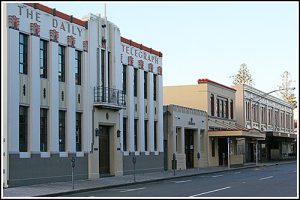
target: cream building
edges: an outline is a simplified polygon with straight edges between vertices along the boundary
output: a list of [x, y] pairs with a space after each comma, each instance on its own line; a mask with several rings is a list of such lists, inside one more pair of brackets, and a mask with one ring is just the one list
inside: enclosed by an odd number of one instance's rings
[[243, 147], [244, 145], [243, 138], [251, 138], [256, 139], [266, 137], [260, 131], [247, 129], [238, 124], [236, 118], [236, 99], [235, 94], [236, 90], [232, 88], [207, 79], [199, 79], [197, 85], [169, 86], [164, 87], [164, 105], [169, 104], [174, 104], [201, 110], [206, 111], [208, 115], [208, 160], [209, 166], [228, 165], [228, 158], [231, 165], [233, 164], [240, 165], [244, 163], [244, 154]]
[[2, 11], [3, 48], [4, 52], [2, 74], [4, 86], [3, 94], [4, 98], [3, 165], [3, 183], [5, 187], [41, 183], [46, 182], [71, 180], [71, 159], [75, 157], [75, 179], [93, 179], [108, 175], [119, 176], [133, 173], [132, 157], [136, 156], [136, 168], [138, 173], [163, 170], [163, 121], [162, 88], [162, 54], [150, 48], [121, 37], [120, 29], [105, 17], [89, 14], [82, 19], [78, 19], [59, 11], [37, 3], [5, 3]]
[[[266, 134], [266, 140], [260, 142], [259, 160], [267, 160], [282, 159], [295, 158], [296, 154], [296, 140], [297, 136], [294, 132], [294, 122], [293, 107], [286, 102], [269, 94], [247, 85], [243, 84], [239, 84], [232, 87], [236, 89], [237, 122], [248, 129], [255, 128], [260, 130]], [[246, 140], [245, 148], [246, 156], [246, 161], [253, 161], [254, 159], [251, 153], [255, 147], [252, 141]]]
[[175, 156], [177, 170], [182, 170], [190, 168], [208, 167], [207, 146], [208, 139], [207, 132], [207, 112], [199, 110], [176, 105], [169, 104], [171, 105], [164, 105], [164, 126], [165, 156], [165, 169], [172, 169], [173, 156]]

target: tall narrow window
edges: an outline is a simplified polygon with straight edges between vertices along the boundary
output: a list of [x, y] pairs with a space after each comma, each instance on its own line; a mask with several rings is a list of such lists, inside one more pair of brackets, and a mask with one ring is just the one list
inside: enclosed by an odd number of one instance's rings
[[47, 78], [47, 41], [43, 40], [40, 40], [40, 78]]
[[75, 84], [77, 85], [81, 85], [81, 65], [82, 67], [81, 62], [81, 52], [76, 50], [75, 53]]
[[217, 116], [220, 117], [220, 101], [221, 100], [217, 99]]
[[225, 102], [225, 116], [228, 120], [229, 116], [229, 109], [228, 98]]
[[41, 108], [40, 111], [40, 151], [43, 152], [47, 152], [47, 109], [45, 109]]
[[224, 100], [221, 100], [221, 115], [223, 119], [224, 117]]
[[147, 134], [148, 122], [146, 119], [144, 122], [144, 131], [145, 145], [145, 151], [148, 151], [148, 135]]
[[230, 111], [231, 119], [235, 118], [234, 117], [234, 113], [233, 100], [231, 100], [230, 103]]
[[[101, 49], [101, 69], [100, 73], [101, 81], [101, 86], [104, 87], [105, 87], [105, 50]], [[103, 91], [104, 93], [104, 90]]]
[[123, 65], [123, 78], [122, 82], [123, 88], [123, 93], [126, 94], [126, 65]]
[[65, 111], [61, 111], [60, 109], [59, 114], [59, 150], [60, 152], [64, 152], [65, 150]]
[[137, 142], [138, 137], [137, 139], [138, 129], [138, 120], [136, 119], [134, 119], [134, 150], [137, 151], [138, 147], [137, 143], [138, 141]]
[[157, 151], [157, 121], [154, 121], [154, 151]]
[[127, 151], [127, 118], [123, 118], [123, 151]]
[[28, 49], [28, 36], [24, 34], [20, 33], [19, 36], [19, 73], [22, 74], [27, 74], [28, 61], [27, 57]]
[[156, 92], [157, 94], [156, 87], [156, 74], [153, 74], [153, 88], [154, 86], [153, 91], [153, 100], [156, 101]]
[[[108, 50], [108, 55], [107, 66], [108, 74], [107, 72], [108, 76], [107, 78], [108, 80], [108, 86], [106, 87], [111, 87], [110, 72], [110, 56], [111, 54]], [[110, 90], [109, 91], [110, 93]]]
[[59, 68], [58, 73], [59, 77], [58, 78], [60, 82], [65, 82], [65, 47], [61, 45], [59, 45], [58, 50], [58, 57], [59, 61], [58, 63], [59, 67], [58, 65]]
[[134, 68], [134, 96], [137, 97], [137, 72], [138, 70]]
[[214, 116], [214, 96], [212, 93], [210, 98], [211, 106], [211, 116]]
[[148, 73], [144, 71], [144, 99], [147, 99], [147, 79]]
[[22, 152], [27, 152], [28, 148], [28, 108], [24, 106], [20, 106], [19, 109], [19, 151]]
[[78, 152], [82, 151], [82, 136], [81, 131], [82, 133], [81, 124], [81, 116], [82, 114], [80, 112], [76, 112], [76, 151]]

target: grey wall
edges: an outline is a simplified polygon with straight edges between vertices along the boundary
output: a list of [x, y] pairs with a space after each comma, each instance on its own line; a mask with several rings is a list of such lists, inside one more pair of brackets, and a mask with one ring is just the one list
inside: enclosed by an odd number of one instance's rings
[[57, 154], [53, 154], [48, 158], [41, 158], [39, 154], [32, 154], [30, 158], [19, 158], [19, 154], [9, 154], [9, 179], [8, 183], [9, 187], [13, 187], [18, 186], [35, 184], [51, 182], [66, 181], [71, 181], [71, 176], [72, 170], [70, 161], [73, 155], [75, 157], [74, 180], [83, 179], [88, 179], [88, 157], [86, 153], [83, 157], [77, 157], [73, 154], [69, 154], [69, 157], [61, 157]]
[[[150, 155], [145, 155], [144, 153], [140, 153], [142, 154], [136, 156], [136, 164], [135, 168], [136, 170], [136, 174], [141, 173], [147, 173], [152, 172], [163, 171], [164, 169], [164, 153], [160, 151], [159, 155], [154, 155], [154, 153], [150, 153]], [[134, 169], [133, 165], [132, 160], [134, 153], [130, 153], [130, 155], [128, 156], [123, 156], [123, 174], [125, 175], [132, 174], [134, 173]]]

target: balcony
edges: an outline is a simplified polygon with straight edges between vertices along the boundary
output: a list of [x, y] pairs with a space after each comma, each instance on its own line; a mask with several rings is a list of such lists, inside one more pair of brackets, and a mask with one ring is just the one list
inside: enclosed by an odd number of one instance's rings
[[98, 87], [94, 87], [94, 106], [98, 107], [111, 109], [116, 110], [124, 109], [126, 106], [125, 99], [125, 95], [122, 90], [119, 90], [111, 88], [96, 86]]

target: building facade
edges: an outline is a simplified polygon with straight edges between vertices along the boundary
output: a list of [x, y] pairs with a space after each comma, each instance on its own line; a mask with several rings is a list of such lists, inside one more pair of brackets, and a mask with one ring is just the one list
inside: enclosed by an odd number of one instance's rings
[[4, 153], [3, 159], [4, 163], [3, 177], [4, 187], [40, 183], [54, 181], [65, 181], [71, 179], [71, 167], [70, 160], [75, 157], [75, 179], [98, 178], [102, 176], [113, 175], [118, 176], [132, 173], [132, 164], [131, 159], [133, 155], [137, 156], [137, 173], [147, 171], [163, 170], [163, 138], [162, 73], [162, 53], [122, 37], [119, 28], [104, 17], [89, 14], [81, 20], [51, 8], [35, 3], [6, 3], [4, 7], [3, 41], [6, 54], [4, 54], [4, 81], [6, 85], [4, 92], [4, 133], [3, 137]]
[[[236, 89], [236, 97], [237, 101], [236, 105], [237, 109], [237, 122], [246, 128], [255, 128], [263, 131], [266, 135], [266, 140], [260, 142], [259, 148], [260, 148], [259, 160], [269, 160], [284, 159], [295, 158], [296, 154], [296, 140], [297, 136], [294, 132], [294, 126], [293, 107], [286, 102], [269, 94], [247, 85], [243, 84], [239, 84], [232, 87]], [[250, 152], [253, 151], [253, 143], [246, 140], [245, 149], [246, 152]], [[253, 157], [248, 153], [246, 156], [246, 161], [253, 161]]]
[[164, 149], [165, 157], [165, 169], [168, 170], [172, 169], [173, 164], [172, 163], [174, 158], [176, 161], [176, 170], [182, 170], [190, 168], [208, 167], [207, 146], [208, 139], [207, 132], [207, 115], [205, 111], [174, 105], [164, 105], [164, 143], [165, 151]]
[[210, 166], [228, 165], [228, 159], [231, 165], [235, 164], [240, 165], [244, 163], [244, 159], [243, 142], [244, 138], [252, 138], [256, 140], [258, 138], [264, 138], [264, 135], [259, 132], [261, 131], [247, 129], [238, 124], [236, 118], [236, 99], [235, 94], [236, 90], [232, 88], [208, 79], [199, 79], [197, 85], [171, 86], [164, 87], [164, 104], [175, 104], [202, 110], [206, 111], [208, 116], [208, 162]]

